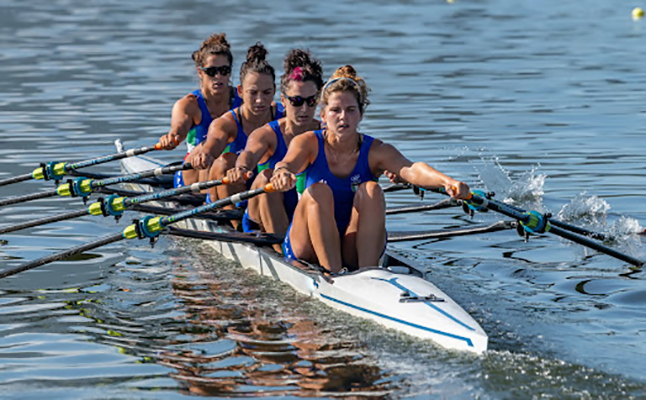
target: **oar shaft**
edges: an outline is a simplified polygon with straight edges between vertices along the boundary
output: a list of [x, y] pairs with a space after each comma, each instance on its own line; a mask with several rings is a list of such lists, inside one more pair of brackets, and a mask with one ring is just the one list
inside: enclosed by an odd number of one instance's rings
[[611, 248], [578, 235], [563, 229], [556, 226], [552, 226], [549, 231], [559, 236], [577, 243], [591, 248], [600, 252], [616, 258], [641, 268], [644, 264], [644, 261], [619, 252]]
[[146, 171], [139, 173], [105, 179], [96, 181], [92, 181], [91, 185], [92, 189], [95, 189], [116, 184], [130, 182], [146, 178], [161, 176], [167, 174], [175, 173], [177, 171], [182, 171], [192, 169], [192, 165], [189, 163], [186, 164], [169, 166], [162, 167]]
[[3, 186], [11, 184], [26, 181], [32, 179], [33, 179], [31, 172], [26, 174], [0, 180], [0, 186]]
[[[549, 232], [579, 244], [583, 245], [631, 264], [640, 267], [644, 266], [644, 261], [619, 252], [609, 247], [593, 241], [588, 238], [578, 235], [560, 227], [550, 221]], [[531, 219], [530, 215], [526, 214], [523, 210], [494, 200], [486, 199], [476, 195], [473, 195], [471, 200], [480, 205], [516, 219], [523, 223], [527, 223]]]
[[487, 233], [510, 229], [514, 229], [517, 224], [515, 221], [500, 221], [493, 224], [485, 226], [467, 227], [463, 228], [416, 232], [388, 232], [388, 243], [407, 241], [413, 241], [435, 239], [476, 234]]
[[0, 207], [3, 206], [35, 200], [45, 198], [54, 197], [58, 194], [56, 190], [49, 191], [33, 193], [28, 195], [12, 197], [6, 199], [0, 200]]
[[88, 243], [45, 257], [26, 263], [15, 268], [3, 271], [0, 272], [0, 279], [26, 271], [46, 264], [64, 259], [105, 245], [117, 242], [124, 239], [123, 234], [120, 233], [105, 237], [96, 241]]
[[144, 154], [153, 150], [157, 150], [157, 146], [151, 147], [144, 147], [139, 148], [127, 150], [128, 151], [113, 154], [79, 162], [66, 164], [64, 168], [66, 172], [91, 166], [93, 166], [134, 156]]
[[143, 147], [96, 158], [75, 163], [62, 163], [52, 162], [35, 170], [31, 173], [5, 179], [0, 181], [0, 186], [25, 181], [32, 179], [53, 179], [58, 180], [62, 176], [75, 170], [108, 162], [119, 160], [125, 158], [143, 154], [155, 150], [161, 150], [161, 145], [157, 144], [152, 147]]
[[451, 199], [446, 199], [432, 204], [414, 205], [398, 207], [386, 208], [386, 215], [392, 215], [404, 213], [418, 212], [423, 211], [427, 211], [459, 206], [460, 204], [457, 200]]
[[579, 227], [556, 220], [550, 218], [549, 221], [551, 225], [577, 233], [594, 239], [603, 241], [616, 239], [612, 236], [592, 231]]
[[234, 204], [238, 203], [269, 191], [267, 187], [254, 189], [244, 192], [200, 206], [196, 208], [175, 214], [171, 216], [165, 217], [160, 220], [161, 226], [166, 226], [180, 221], [201, 213]]
[[212, 180], [210, 181], [200, 182], [190, 185], [164, 191], [152, 193], [153, 194], [140, 196], [133, 198], [124, 199], [124, 206], [127, 207], [133, 205], [161, 199], [169, 197], [192, 192], [195, 193], [223, 184], [224, 180]]
[[33, 227], [47, 224], [71, 219], [83, 216], [90, 214], [87, 209], [83, 209], [78, 211], [60, 214], [28, 221], [10, 226], [4, 227], [0, 227], [0, 234], [3, 234]]
[[[609, 240], [611, 241], [615, 239], [613, 236], [607, 235], [602, 233], [591, 231], [587, 229], [566, 223], [561, 221], [548, 218], [550, 224], [572, 232], [592, 238], [598, 240], [604, 241]], [[509, 205], [507, 206], [517, 210], [523, 213], [523, 210], [519, 208], [514, 206]]]

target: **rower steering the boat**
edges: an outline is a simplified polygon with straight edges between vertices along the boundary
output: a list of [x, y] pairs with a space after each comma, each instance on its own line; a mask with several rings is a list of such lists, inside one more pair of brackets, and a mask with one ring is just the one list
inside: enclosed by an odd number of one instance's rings
[[[321, 122], [314, 118], [320, 91], [323, 84], [321, 61], [311, 57], [309, 51], [294, 49], [287, 54], [284, 64], [284, 73], [281, 78], [281, 101], [285, 109], [285, 117], [267, 124], [256, 130], [248, 137], [246, 146], [237, 159], [235, 167], [227, 171], [227, 178], [234, 183], [241, 183], [245, 174], [258, 168], [258, 175], [253, 182], [252, 188], [264, 187], [270, 180], [276, 163], [282, 160], [292, 139], [303, 132], [319, 129]], [[292, 218], [298, 199], [296, 187], [286, 192], [275, 192], [250, 199], [242, 223], [245, 232], [258, 231], [284, 235]], [[273, 246], [277, 252], [282, 253], [282, 247], [278, 244]]]
[[412, 162], [405, 157], [393, 146], [359, 132], [358, 127], [368, 102], [368, 89], [364, 80], [358, 76], [352, 66], [346, 65], [336, 71], [322, 89], [321, 98], [321, 120], [326, 125], [326, 129], [303, 133], [292, 140], [285, 158], [275, 166], [271, 182], [276, 190], [285, 191], [292, 189], [296, 183], [296, 173], [305, 172], [305, 189], [297, 206], [283, 245], [285, 257], [319, 264], [333, 273], [340, 273], [344, 267], [350, 270], [377, 265], [386, 245], [385, 214], [385, 198], [376, 180], [387, 170], [401, 180], [423, 188], [444, 188], [451, 197], [458, 199], [468, 198], [469, 187], [464, 183], [449, 177], [422, 162]]

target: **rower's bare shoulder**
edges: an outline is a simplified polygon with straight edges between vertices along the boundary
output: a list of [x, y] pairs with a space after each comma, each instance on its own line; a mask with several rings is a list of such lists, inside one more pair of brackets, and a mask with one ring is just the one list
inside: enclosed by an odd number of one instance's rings
[[374, 138], [373, 142], [370, 149], [370, 153], [375, 155], [388, 157], [397, 154], [401, 153], [392, 145], [388, 143], [381, 141], [380, 139]]
[[175, 102], [174, 109], [184, 111], [189, 114], [194, 112], [199, 111], [199, 106], [196, 95], [192, 93], [189, 93]]
[[275, 138], [274, 130], [273, 129], [269, 124], [266, 124], [256, 129], [249, 135], [249, 139], [254, 138], [252, 139], [259, 140], [268, 140], [274, 138]]
[[306, 148], [310, 149], [314, 148], [318, 149], [318, 140], [315, 131], [307, 131], [293, 138], [290, 144], [294, 143], [294, 145], [302, 148]]
[[209, 126], [209, 133], [214, 132], [223, 132], [229, 135], [237, 133], [237, 125], [235, 120], [230, 112], [226, 112], [226, 113], [219, 117], [214, 119]]

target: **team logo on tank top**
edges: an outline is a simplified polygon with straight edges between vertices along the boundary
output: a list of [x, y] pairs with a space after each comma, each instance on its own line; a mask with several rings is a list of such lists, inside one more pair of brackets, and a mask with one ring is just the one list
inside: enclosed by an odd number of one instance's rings
[[361, 178], [360, 174], [357, 174], [350, 177], [352, 191], [355, 192], [360, 184], [361, 184]]

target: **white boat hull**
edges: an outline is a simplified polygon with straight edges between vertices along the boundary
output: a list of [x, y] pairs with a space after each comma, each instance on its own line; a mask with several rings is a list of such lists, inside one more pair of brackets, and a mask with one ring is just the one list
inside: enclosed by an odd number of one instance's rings
[[[227, 258], [238, 262], [245, 268], [253, 269], [261, 274], [286, 283], [303, 294], [315, 297], [332, 307], [356, 316], [374, 321], [385, 326], [419, 338], [428, 339], [446, 348], [482, 354], [487, 349], [488, 339], [486, 334], [476, 321], [447, 295], [430, 282], [420, 277], [421, 273], [399, 257], [387, 252], [388, 266], [395, 264], [392, 269], [377, 267], [335, 277], [330, 279], [300, 263], [290, 264], [271, 249], [246, 243], [206, 241], [213, 249]], [[159, 167], [161, 163], [151, 158], [139, 156], [122, 159], [122, 167], [128, 174]], [[219, 226], [213, 221], [189, 219], [176, 223], [177, 227], [214, 232], [231, 232], [228, 228]]]

